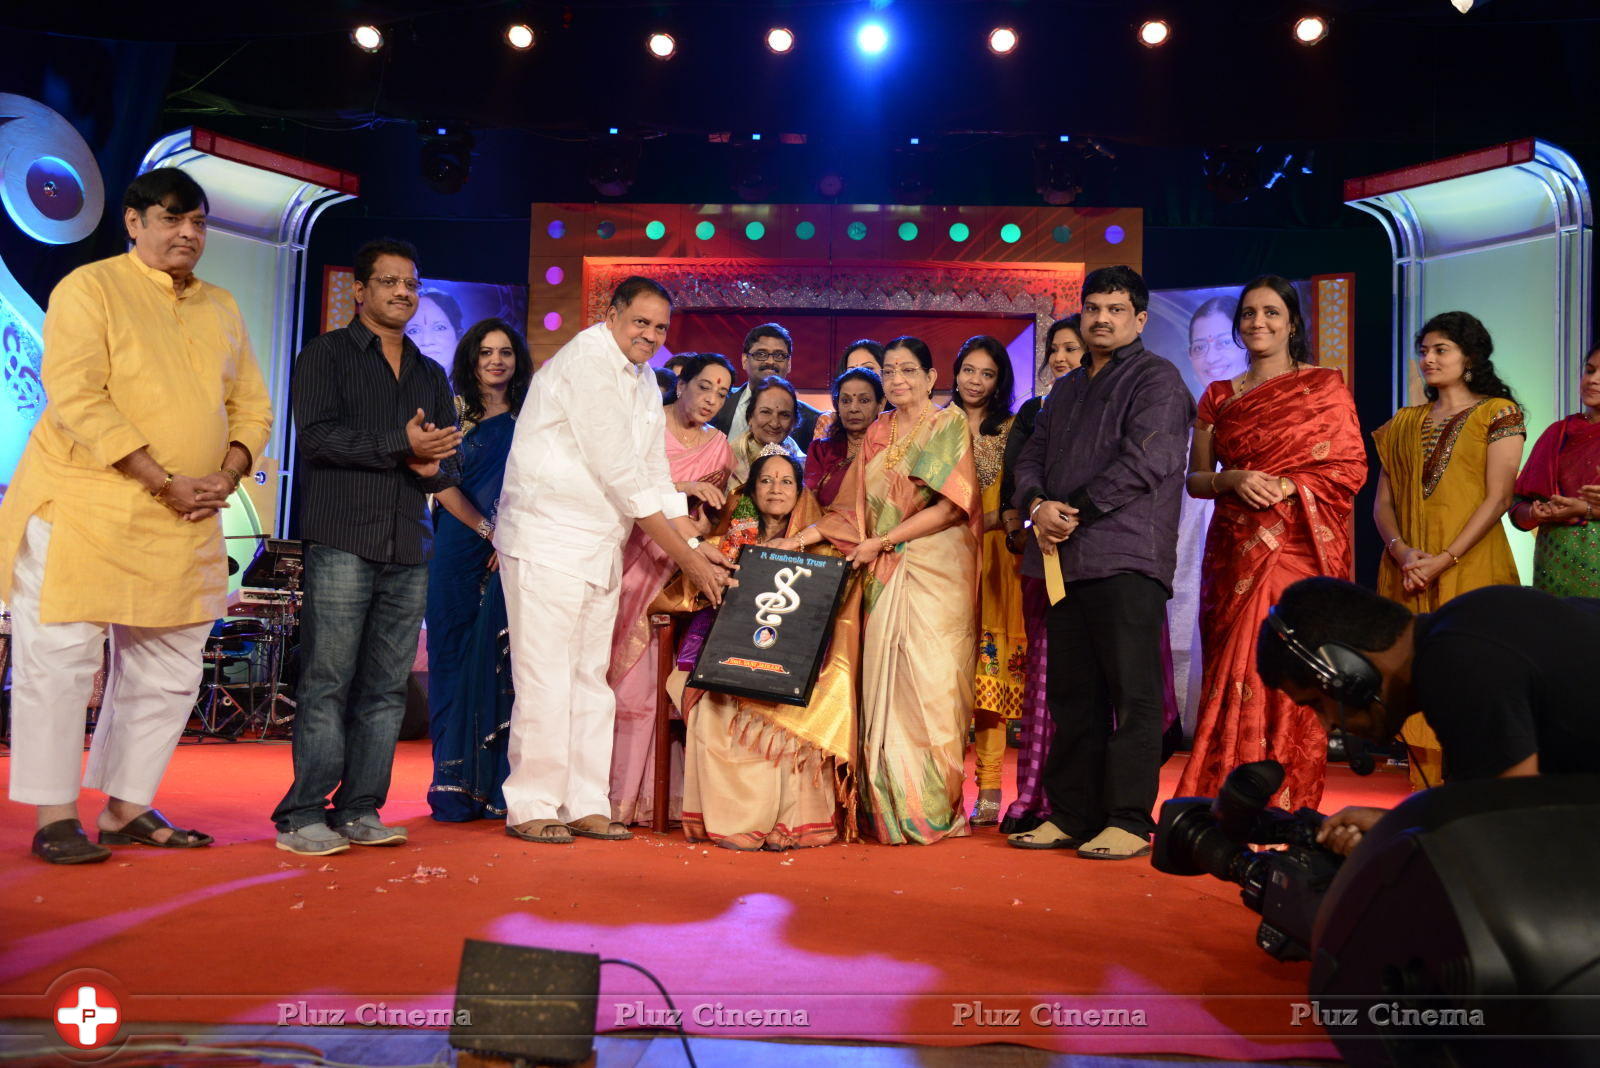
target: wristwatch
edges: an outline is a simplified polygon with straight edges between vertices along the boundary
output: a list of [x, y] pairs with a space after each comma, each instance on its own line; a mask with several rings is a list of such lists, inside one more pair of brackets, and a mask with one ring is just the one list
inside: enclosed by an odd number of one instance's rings
[[692, 550], [697, 549], [702, 544], [702, 539], [697, 536], [692, 536], [687, 539], [687, 544]]

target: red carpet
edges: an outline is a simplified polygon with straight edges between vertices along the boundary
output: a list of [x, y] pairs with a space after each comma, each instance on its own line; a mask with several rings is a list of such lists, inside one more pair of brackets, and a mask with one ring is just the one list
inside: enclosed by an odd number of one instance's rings
[[[592, 952], [637, 961], [660, 976], [694, 1033], [937, 1043], [1018, 1042], [1067, 1052], [1181, 1054], [1247, 1059], [1335, 1056], [1321, 1030], [1291, 1026], [1290, 1004], [1302, 998], [1309, 966], [1276, 964], [1252, 944], [1257, 917], [1238, 902], [1237, 888], [1206, 878], [1168, 878], [1144, 862], [1092, 863], [1062, 852], [1025, 853], [1007, 847], [993, 829], [930, 847], [837, 846], [785, 854], [743, 854], [689, 846], [677, 834], [558, 847], [518, 843], [494, 824], [444, 825], [428, 819], [422, 797], [430, 774], [427, 743], [402, 743], [386, 818], [409, 826], [413, 843], [312, 861], [275, 850], [268, 815], [290, 779], [288, 746], [210, 743], [179, 748], [158, 804], [181, 826], [196, 825], [217, 837], [217, 846], [196, 852], [120, 847], [110, 862], [85, 868], [52, 868], [27, 856], [32, 810], [11, 803], [0, 809], [1, 1018], [47, 1018], [45, 991], [70, 968], [94, 968], [111, 976], [127, 1021], [332, 1023], [323, 1010], [344, 1009], [344, 1023], [399, 1022], [386, 1011], [449, 1008], [463, 937]], [[642, 975], [609, 966], [603, 969], [599, 1029], [662, 1024], [663, 1003]], [[1362, 780], [1341, 767], [1332, 772], [1324, 812], [1349, 803], [1392, 804], [1404, 791], [1404, 774], [1386, 770]], [[1182, 762], [1177, 757], [1162, 776], [1170, 792]]]

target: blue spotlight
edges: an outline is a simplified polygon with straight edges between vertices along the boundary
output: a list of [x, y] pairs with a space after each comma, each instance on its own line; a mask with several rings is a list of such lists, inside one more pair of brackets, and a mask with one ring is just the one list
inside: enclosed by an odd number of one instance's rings
[[858, 48], [864, 53], [870, 55], [876, 55], [881, 53], [887, 48], [889, 37], [887, 30], [881, 23], [871, 22], [862, 25], [857, 32], [856, 39]]

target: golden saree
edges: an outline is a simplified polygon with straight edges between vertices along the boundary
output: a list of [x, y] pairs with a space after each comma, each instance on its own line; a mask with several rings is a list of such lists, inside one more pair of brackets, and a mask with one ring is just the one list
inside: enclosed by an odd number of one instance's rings
[[[846, 841], [856, 840], [851, 772], [856, 744], [856, 678], [860, 644], [859, 582], [852, 579], [834, 621], [829, 647], [809, 703], [802, 707], [689, 688], [684, 695], [687, 735], [685, 759], [683, 828], [688, 839], [724, 842], [741, 849], [825, 846], [843, 834]], [[712, 539], [731, 561], [741, 548], [759, 540], [759, 522], [749, 497], [731, 499], [723, 532]], [[812, 492], [802, 492], [784, 533], [790, 538], [819, 519], [821, 511]], [[827, 554], [833, 551], [824, 545], [812, 551]]]
[[1317, 806], [1323, 791], [1327, 740], [1314, 714], [1281, 692], [1264, 687], [1254, 665], [1259, 627], [1286, 587], [1303, 578], [1322, 575], [1350, 579], [1353, 565], [1349, 524], [1355, 496], [1365, 480], [1368, 467], [1354, 403], [1339, 371], [1308, 367], [1273, 379], [1236, 396], [1229, 380], [1213, 382], [1201, 399], [1197, 425], [1212, 430], [1215, 455], [1223, 469], [1262, 471], [1290, 479], [1296, 493], [1268, 509], [1254, 510], [1233, 494], [1218, 497], [1209, 527], [1202, 565], [1200, 619], [1204, 672], [1192, 752], [1176, 792], [1182, 796], [1215, 796], [1229, 772], [1242, 763], [1276, 759], [1287, 771], [1283, 788], [1272, 804], [1291, 809]]
[[817, 527], [832, 543], [844, 550], [880, 536], [943, 496], [961, 510], [961, 522], [878, 555], [861, 579], [865, 623], [861, 663], [861, 751], [857, 782], [876, 837], [885, 843], [927, 842], [970, 833], [962, 807], [963, 758], [974, 692], [977, 640], [977, 557], [982, 518], [970, 436], [964, 415], [953, 407], [937, 411], [891, 450], [894, 413], [887, 413], [871, 424], [832, 509]]
[[[973, 440], [974, 465], [980, 485], [983, 520], [979, 574], [980, 627], [977, 660], [975, 708], [1010, 720], [1021, 716], [1025, 684], [1027, 644], [1022, 606], [1020, 557], [1007, 549], [1000, 514], [1005, 505], [1001, 498], [1003, 455], [1015, 418], [1007, 418], [996, 435], [976, 435]], [[999, 787], [997, 774], [992, 786]]]
[[[1399, 532], [1404, 544], [1431, 553], [1443, 552], [1485, 498], [1488, 445], [1506, 436], [1526, 436], [1522, 411], [1513, 401], [1489, 397], [1436, 426], [1429, 420], [1430, 403], [1405, 408], [1372, 434], [1387, 478]], [[1400, 566], [1387, 551], [1380, 562], [1378, 592], [1417, 613], [1432, 612], [1459, 594], [1488, 585], [1521, 583], [1503, 525], [1497, 524], [1426, 589], [1413, 595], [1404, 590]], [[1415, 788], [1437, 785], [1442, 781], [1442, 754], [1437, 738], [1419, 712], [1408, 719], [1401, 734], [1411, 749], [1411, 781]]]

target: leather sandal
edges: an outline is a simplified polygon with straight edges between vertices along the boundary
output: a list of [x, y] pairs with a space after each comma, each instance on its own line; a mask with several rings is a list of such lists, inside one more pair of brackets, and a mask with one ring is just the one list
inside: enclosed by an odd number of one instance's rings
[[[210, 836], [198, 831], [175, 828], [158, 810], [150, 809], [127, 823], [118, 831], [99, 831], [98, 840], [101, 845], [116, 845], [139, 844], [157, 848], [181, 849], [207, 847], [215, 840]], [[163, 829], [170, 829], [171, 833], [165, 841], [155, 839], [154, 834]]]
[[634, 835], [621, 822], [610, 820], [598, 813], [570, 822], [567, 826], [571, 833], [578, 836], [603, 840], [629, 840]]
[[1134, 834], [1118, 827], [1107, 827], [1095, 837], [1078, 848], [1077, 855], [1083, 859], [1106, 860], [1125, 860], [1143, 857], [1151, 854], [1151, 846], [1148, 838]]
[[555, 819], [531, 820], [519, 825], [507, 825], [505, 831], [507, 835], [526, 841], [547, 844], [572, 844], [575, 840], [566, 825]]
[[1083, 844], [1083, 840], [1070, 835], [1052, 822], [1046, 821], [1030, 831], [1016, 833], [1006, 836], [1007, 844], [1015, 848], [1036, 850], [1053, 849], [1076, 849]]
[[113, 851], [90, 842], [78, 819], [70, 818], [52, 822], [38, 829], [32, 841], [31, 851], [47, 863], [63, 865], [94, 863], [107, 860]]

